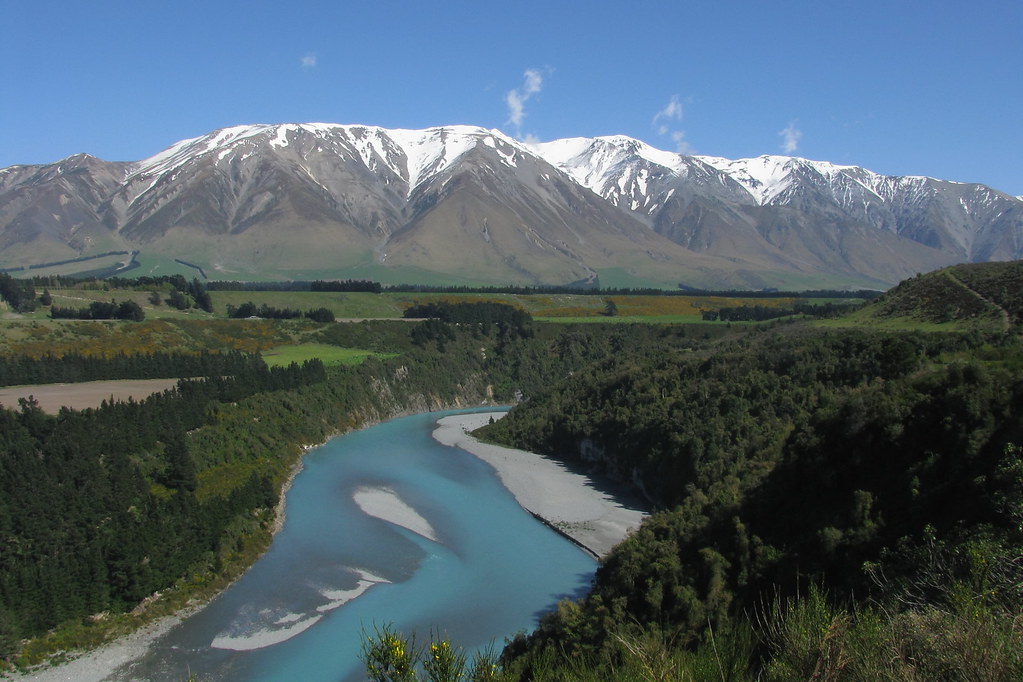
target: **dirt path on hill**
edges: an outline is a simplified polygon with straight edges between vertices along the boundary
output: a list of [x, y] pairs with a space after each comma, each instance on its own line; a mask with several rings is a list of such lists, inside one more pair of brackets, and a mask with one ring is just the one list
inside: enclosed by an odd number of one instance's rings
[[1011, 329], [1011, 317], [1008, 311], [998, 304], [979, 293], [957, 277], [951, 272], [945, 272], [946, 276], [959, 286], [975, 297], [987, 304], [997, 309], [1001, 314], [1003, 325], [1003, 331], [1006, 332]]

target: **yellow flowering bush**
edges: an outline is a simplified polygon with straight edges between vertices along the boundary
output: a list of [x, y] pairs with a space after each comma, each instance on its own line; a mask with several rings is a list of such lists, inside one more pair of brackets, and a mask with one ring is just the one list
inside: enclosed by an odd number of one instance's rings
[[362, 655], [368, 675], [377, 682], [402, 682], [416, 680], [416, 667], [419, 655], [415, 647], [414, 637], [408, 638], [399, 633], [395, 633], [389, 625], [375, 630], [375, 636], [370, 636], [364, 639]]
[[401, 682], [419, 679], [418, 673], [421, 669], [424, 681], [433, 682], [490, 682], [498, 679], [498, 670], [493, 652], [475, 653], [471, 670], [467, 664], [467, 657], [462, 649], [453, 647], [448, 639], [434, 635], [428, 647], [419, 650], [415, 645], [415, 639], [396, 632], [389, 625], [375, 629], [374, 635], [364, 637], [362, 656], [368, 676], [375, 682]]
[[454, 650], [446, 639], [430, 643], [429, 655], [425, 657], [423, 668], [428, 680], [432, 682], [457, 682], [461, 679], [466, 667], [465, 655], [460, 651]]

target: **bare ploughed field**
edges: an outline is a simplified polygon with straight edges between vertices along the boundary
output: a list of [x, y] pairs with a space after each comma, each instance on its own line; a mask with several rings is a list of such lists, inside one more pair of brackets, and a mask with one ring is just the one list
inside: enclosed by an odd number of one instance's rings
[[0, 406], [17, 409], [19, 399], [34, 396], [42, 410], [55, 415], [62, 406], [79, 409], [99, 407], [103, 400], [125, 401], [130, 397], [138, 401], [154, 393], [158, 393], [176, 386], [179, 379], [152, 379], [148, 380], [124, 380], [102, 381], [62, 384], [46, 384], [0, 388]]

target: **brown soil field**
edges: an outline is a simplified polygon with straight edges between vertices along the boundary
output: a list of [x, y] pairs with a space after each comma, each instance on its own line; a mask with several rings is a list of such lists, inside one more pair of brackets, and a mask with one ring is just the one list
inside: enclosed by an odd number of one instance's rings
[[103, 400], [126, 401], [129, 397], [140, 400], [154, 393], [158, 393], [176, 386], [178, 379], [152, 379], [150, 380], [128, 380], [98, 381], [64, 384], [48, 384], [10, 387], [0, 388], [0, 405], [9, 408], [17, 408], [19, 398], [34, 397], [43, 411], [54, 415], [64, 406], [75, 409], [99, 407]]

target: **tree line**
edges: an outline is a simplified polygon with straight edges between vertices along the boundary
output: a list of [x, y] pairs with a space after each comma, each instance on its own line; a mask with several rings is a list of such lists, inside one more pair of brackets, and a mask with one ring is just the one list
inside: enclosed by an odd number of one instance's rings
[[[34, 299], [36, 287], [44, 287], [44, 294], [39, 301], [45, 306], [51, 306], [48, 288], [60, 288], [107, 291], [111, 289], [151, 291], [150, 302], [157, 306], [165, 302], [172, 307], [181, 310], [196, 308], [212, 314], [213, 307], [208, 288], [195, 277], [190, 281], [181, 275], [155, 276], [142, 276], [135, 278], [112, 277], [105, 279], [52, 275], [23, 280], [13, 280], [19, 284], [7, 283], [8, 287], [20, 287]], [[90, 316], [96, 313], [107, 314], [107, 310], [94, 311], [91, 306], [82, 309], [60, 308], [57, 317], [68, 319], [133, 319], [129, 317], [116, 317], [117, 311], [107, 317]], [[3, 275], [0, 275], [0, 295], [4, 289]]]
[[37, 302], [35, 289], [31, 281], [14, 278], [6, 273], [0, 273], [0, 298], [9, 305], [12, 310], [23, 313], [35, 310]]
[[278, 282], [211, 281], [206, 285], [210, 290], [217, 291], [303, 291], [326, 292], [356, 292], [381, 293], [383, 289], [381, 283], [370, 280], [365, 280], [345, 279], [347, 280], [298, 280]]
[[702, 319], [706, 321], [745, 322], [758, 322], [798, 315], [820, 319], [837, 317], [862, 307], [861, 303], [839, 303], [827, 302], [819, 304], [797, 302], [791, 306], [763, 306], [759, 305], [749, 306], [735, 306], [703, 310]]
[[48, 355], [39, 358], [12, 354], [0, 355], [0, 386], [79, 382], [105, 380], [199, 377], [218, 375], [229, 376], [240, 375], [247, 371], [253, 362], [252, 357], [236, 351], [219, 353], [145, 353], [131, 354], [119, 353], [111, 357], [89, 356], [71, 353], [60, 356]]
[[237, 306], [229, 304], [227, 308], [227, 314], [229, 318], [242, 319], [253, 317], [268, 319], [279, 319], [283, 320], [290, 319], [306, 318], [317, 322], [324, 323], [335, 322], [334, 313], [328, 308], [323, 307], [304, 311], [290, 308], [279, 308], [265, 304], [257, 305], [250, 301]]
[[141, 306], [131, 300], [126, 300], [119, 303], [115, 301], [106, 302], [98, 301], [91, 302], [88, 307], [78, 308], [51, 306], [49, 315], [53, 319], [108, 320], [123, 320], [139, 322], [145, 320], [145, 314]]

